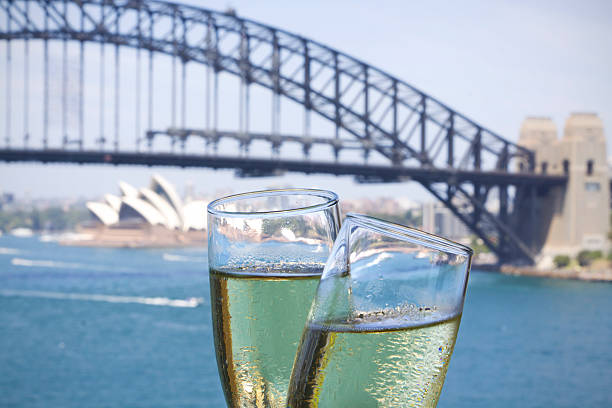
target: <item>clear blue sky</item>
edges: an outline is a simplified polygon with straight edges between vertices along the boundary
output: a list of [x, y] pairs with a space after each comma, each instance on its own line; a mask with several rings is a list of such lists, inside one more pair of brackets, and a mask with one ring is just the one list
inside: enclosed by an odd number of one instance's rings
[[[612, 1], [430, 1], [426, 2], [390, 1], [374, 3], [370, 1], [320, 1], [298, 2], [274, 1], [185, 1], [185, 3], [223, 10], [231, 5], [239, 15], [292, 31], [342, 50], [400, 77], [511, 140], [516, 140], [521, 122], [527, 115], [551, 116], [561, 133], [565, 119], [572, 111], [594, 111], [603, 119], [610, 153], [612, 126]], [[117, 179], [123, 179], [138, 185], [146, 184], [152, 171], [161, 173], [182, 188], [186, 180], [193, 181], [196, 191], [209, 192], [230, 187], [235, 191], [256, 189], [276, 185], [313, 186], [333, 189], [346, 197], [377, 195], [410, 195], [421, 200], [427, 196], [414, 185], [355, 185], [350, 178], [292, 175], [283, 178], [235, 180], [230, 171], [216, 172], [208, 170], [126, 167], [0, 164], [0, 189], [34, 197], [65, 197], [77, 194], [83, 197], [95, 197], [116, 189]]]

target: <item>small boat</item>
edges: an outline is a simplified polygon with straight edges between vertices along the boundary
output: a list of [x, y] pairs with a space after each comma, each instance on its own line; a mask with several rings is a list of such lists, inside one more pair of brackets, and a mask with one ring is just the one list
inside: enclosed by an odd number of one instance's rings
[[10, 234], [16, 237], [22, 237], [20, 238], [30, 237], [33, 235], [33, 231], [31, 229], [27, 228], [16, 228], [12, 230], [11, 229]]

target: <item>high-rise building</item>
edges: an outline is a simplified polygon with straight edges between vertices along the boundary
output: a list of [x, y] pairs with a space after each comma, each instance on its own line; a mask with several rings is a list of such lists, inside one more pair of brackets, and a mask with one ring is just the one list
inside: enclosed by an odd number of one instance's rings
[[463, 222], [458, 219], [449, 209], [439, 202], [428, 202], [423, 204], [422, 209], [422, 216], [423, 230], [452, 239], [461, 239], [469, 236], [470, 232]]

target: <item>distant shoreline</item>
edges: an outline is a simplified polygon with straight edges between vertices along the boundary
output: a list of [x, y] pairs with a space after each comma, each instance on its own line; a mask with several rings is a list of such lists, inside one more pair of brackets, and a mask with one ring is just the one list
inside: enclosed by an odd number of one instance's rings
[[502, 274], [518, 276], [527, 276], [548, 278], [565, 279], [601, 282], [612, 282], [612, 268], [608, 267], [597, 267], [595, 266], [579, 268], [573, 267], [574, 268], [549, 269], [541, 270], [531, 266], [522, 266], [502, 265], [499, 269]]
[[61, 245], [71, 246], [94, 247], [117, 248], [159, 248], [182, 247], [204, 247], [207, 243], [207, 236], [205, 231], [187, 231], [171, 230], [164, 227], [147, 225], [139, 228], [113, 228], [109, 227], [87, 228], [79, 228], [74, 236], [58, 240]]

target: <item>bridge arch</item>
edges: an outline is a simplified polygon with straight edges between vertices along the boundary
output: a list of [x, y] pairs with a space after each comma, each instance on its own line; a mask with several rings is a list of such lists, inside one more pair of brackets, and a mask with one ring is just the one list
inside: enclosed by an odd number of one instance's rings
[[[232, 136], [246, 142], [258, 139], [269, 141], [273, 150], [290, 141], [302, 143], [305, 157], [313, 143], [328, 144], [336, 153], [348, 146], [359, 149], [366, 160], [372, 152], [383, 158], [383, 165], [339, 163], [337, 154], [333, 163], [283, 161], [281, 156], [273, 163], [231, 160], [226, 165], [256, 173], [258, 169], [353, 174], [363, 181], [394, 181], [410, 178], [420, 182], [480, 237], [503, 260], [513, 257], [533, 260], [533, 250], [511, 225], [511, 200], [529, 196], [525, 191], [544, 187], [552, 180], [533, 173], [533, 152], [505, 139], [404, 81], [341, 51], [287, 31], [228, 13], [161, 1], [107, 0], [51, 0], [43, 2], [28, 0], [0, 0], [2, 19], [7, 25], [0, 30], [0, 40], [72, 40], [82, 44], [89, 42], [113, 44], [117, 47], [130, 47], [168, 55], [184, 64], [193, 62], [209, 66], [214, 76], [226, 72], [240, 78], [248, 106], [248, 89], [252, 84], [268, 89], [273, 95], [273, 112], [278, 109], [278, 99], [284, 97], [304, 107], [306, 118], [313, 112], [333, 124], [336, 132], [328, 138], [282, 135], [278, 126], [273, 125], [270, 134], [249, 133], [247, 108], [241, 107], [239, 132], [225, 132], [217, 128], [193, 129], [174, 127], [160, 130], [148, 129], [147, 136], [149, 140], [163, 134], [180, 141], [195, 136], [214, 142]], [[485, 207], [485, 202], [491, 191], [497, 189], [500, 201], [499, 209], [496, 214]], [[211, 167], [224, 167], [223, 160], [199, 161]], [[514, 163], [528, 163], [521, 173], [515, 173]], [[168, 163], [188, 162], [185, 157], [168, 158]], [[105, 161], [114, 162], [117, 151], [104, 155]], [[148, 162], [146, 156], [132, 161]], [[191, 160], [197, 166], [198, 159], [196, 154]]]

